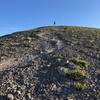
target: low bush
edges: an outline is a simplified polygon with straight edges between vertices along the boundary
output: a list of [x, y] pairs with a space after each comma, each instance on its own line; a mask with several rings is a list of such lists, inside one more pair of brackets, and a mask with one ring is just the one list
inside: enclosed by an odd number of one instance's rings
[[77, 66], [73, 69], [71, 69], [65, 73], [68, 77], [74, 79], [74, 80], [78, 80], [85, 77], [86, 75], [86, 74], [85, 70], [82, 69], [78, 66]]
[[74, 84], [74, 88], [77, 90], [81, 90], [79, 91], [83, 90], [86, 90], [88, 87], [87, 83], [84, 83], [76, 82]]
[[87, 68], [91, 65], [90, 64], [88, 61], [84, 60], [83, 60], [78, 57], [75, 58], [75, 57], [71, 58], [70, 60], [77, 65], [83, 66], [83, 67]]

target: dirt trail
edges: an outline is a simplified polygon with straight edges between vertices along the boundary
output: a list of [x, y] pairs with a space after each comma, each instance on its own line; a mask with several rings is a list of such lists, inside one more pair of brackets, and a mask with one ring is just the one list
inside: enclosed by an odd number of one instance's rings
[[44, 32], [37, 34], [39, 37], [43, 37], [43, 35], [47, 34]]
[[6, 68], [16, 66], [18, 64], [18, 60], [17, 62], [15, 58], [10, 58], [1, 62], [0, 63], [0, 71], [6, 69]]

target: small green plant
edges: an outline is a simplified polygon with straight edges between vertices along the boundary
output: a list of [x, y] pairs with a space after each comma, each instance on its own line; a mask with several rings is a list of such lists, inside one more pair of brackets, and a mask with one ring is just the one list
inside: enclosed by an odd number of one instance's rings
[[71, 61], [77, 65], [84, 66], [86, 68], [87, 68], [91, 65], [90, 64], [88, 61], [80, 59], [79, 55], [78, 57], [74, 57], [70, 59]]
[[84, 60], [79, 60], [79, 64], [80, 64], [85, 67], [88, 68], [90, 64], [88, 64], [90, 63]]
[[66, 75], [70, 78], [75, 79], [73, 80], [78, 80], [85, 77], [86, 75], [86, 74], [85, 70], [82, 69], [78, 66], [74, 67], [76, 68], [70, 70], [66, 72]]
[[95, 91], [92, 95], [95, 100], [99, 100], [98, 99], [96, 99], [100, 97], [100, 92], [99, 91]]
[[82, 90], [86, 90], [88, 87], [87, 83], [85, 83], [75, 82], [74, 84], [74, 88], [77, 90], [81, 91]]

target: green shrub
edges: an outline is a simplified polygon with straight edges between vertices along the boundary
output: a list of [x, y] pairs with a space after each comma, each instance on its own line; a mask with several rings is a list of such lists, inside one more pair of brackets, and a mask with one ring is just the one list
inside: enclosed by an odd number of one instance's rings
[[84, 66], [86, 68], [87, 68], [91, 65], [90, 64], [88, 61], [80, 59], [80, 57], [75, 57], [77, 58], [74, 57], [70, 59], [71, 61], [77, 65]]
[[83, 90], [86, 90], [88, 87], [87, 83], [84, 83], [76, 82], [74, 84], [74, 88], [77, 90], [81, 90], [79, 91]]
[[68, 77], [74, 79], [74, 80], [78, 80], [85, 77], [86, 73], [85, 70], [82, 69], [78, 66], [74, 67], [76, 68], [70, 70], [65, 73]]

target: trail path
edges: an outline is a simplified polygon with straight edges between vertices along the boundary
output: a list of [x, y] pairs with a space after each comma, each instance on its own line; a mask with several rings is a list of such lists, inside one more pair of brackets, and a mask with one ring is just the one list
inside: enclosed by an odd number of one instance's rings
[[0, 63], [0, 71], [9, 67], [16, 66], [18, 64], [18, 60], [17, 62], [15, 58], [10, 58], [1, 62]]

